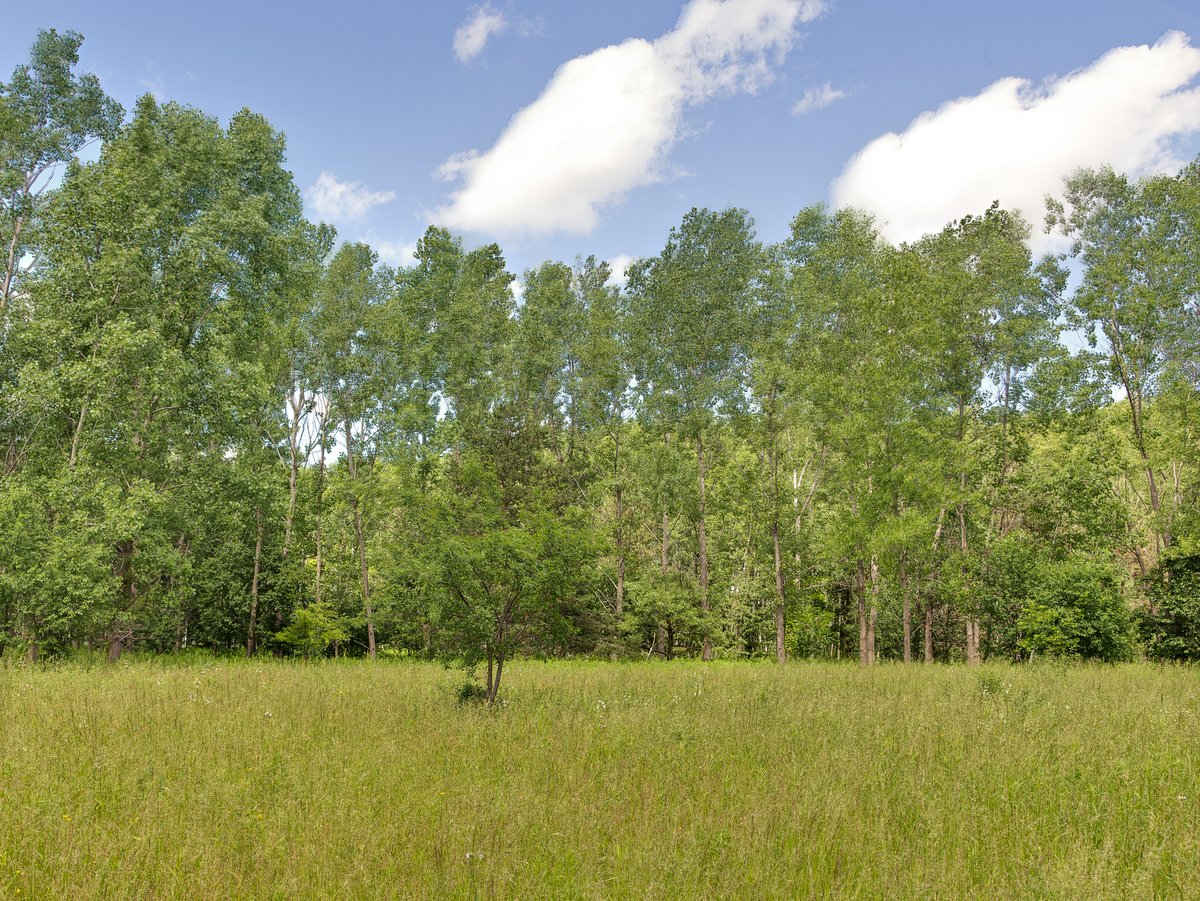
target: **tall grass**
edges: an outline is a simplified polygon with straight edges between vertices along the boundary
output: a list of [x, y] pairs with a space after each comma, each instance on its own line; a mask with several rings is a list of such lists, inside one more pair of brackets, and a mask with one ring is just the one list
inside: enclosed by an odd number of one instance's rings
[[497, 710], [455, 704], [459, 675], [425, 664], [347, 662], [307, 665], [267, 662], [0, 670], [0, 897], [408, 897], [661, 898], [712, 897], [1017, 898], [1200, 897], [1200, 672], [1134, 665], [1117, 668], [857, 668], [838, 665], [517, 663], [505, 671], [505, 705]]

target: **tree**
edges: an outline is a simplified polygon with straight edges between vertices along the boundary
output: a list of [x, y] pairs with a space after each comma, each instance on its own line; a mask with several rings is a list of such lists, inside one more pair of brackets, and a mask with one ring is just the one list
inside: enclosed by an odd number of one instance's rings
[[1066, 181], [1062, 202], [1048, 197], [1047, 228], [1056, 228], [1071, 241], [1071, 255], [1084, 266], [1083, 277], [1068, 306], [1070, 324], [1085, 331], [1092, 347], [1100, 346], [1108, 364], [1111, 383], [1123, 391], [1127, 402], [1132, 439], [1144, 472], [1155, 556], [1172, 544], [1171, 505], [1163, 506], [1161, 477], [1156, 471], [1151, 437], [1147, 428], [1148, 404], [1155, 394], [1173, 349], [1178, 347], [1200, 284], [1193, 252], [1199, 232], [1194, 167], [1177, 178], [1161, 175], [1135, 182], [1109, 168], [1078, 172]]
[[0, 286], [0, 338], [3, 333], [4, 316], [14, 297], [22, 292], [21, 279], [28, 270], [27, 252], [35, 238], [32, 227], [40, 211], [43, 194], [51, 184], [56, 168], [67, 165], [87, 144], [98, 139], [110, 140], [116, 135], [124, 114], [120, 105], [104, 93], [95, 75], [77, 75], [73, 72], [84, 37], [71, 30], [62, 34], [53, 29], [40, 31], [30, 53], [30, 62], [16, 68], [8, 84], [0, 83], [0, 236], [3, 248], [3, 268]]
[[[74, 624], [90, 639], [102, 634], [114, 659], [179, 592], [191, 536], [204, 512], [180, 503], [237, 449], [245, 434], [238, 417], [258, 407], [254, 336], [272, 316], [288, 279], [301, 219], [298, 193], [282, 166], [284, 142], [261, 118], [243, 110], [225, 128], [195, 111], [143, 97], [132, 120], [90, 166], [71, 163], [62, 186], [47, 203], [40, 245], [44, 260], [36, 280], [29, 284], [28, 313], [9, 335], [28, 360], [13, 389], [21, 404], [38, 412], [41, 428], [26, 437], [36, 452], [36, 466], [24, 466], [20, 476], [34, 496], [59, 496], [62, 504], [40, 509], [46, 530], [74, 543], [85, 541], [91, 530], [72, 530], [68, 523], [85, 510], [111, 553], [111, 575], [99, 582], [87, 617]], [[45, 613], [44, 594], [35, 592], [22, 598], [26, 621], [36, 624]], [[28, 570], [46, 574], [54, 559], [47, 553]]]
[[837, 577], [856, 601], [860, 663], [871, 666], [877, 658], [876, 629], [887, 577], [888, 558], [901, 556], [898, 548], [911, 540], [910, 530], [921, 522], [909, 513], [923, 489], [921, 455], [927, 448], [920, 411], [927, 402], [927, 361], [921, 356], [922, 305], [918, 302], [921, 274], [910, 253], [899, 253], [881, 242], [872, 219], [854, 211], [832, 213], [815, 206], [796, 216], [784, 251], [791, 269], [792, 290], [799, 293], [799, 331], [811, 336], [800, 390], [806, 393], [812, 431], [826, 461], [831, 538], [846, 569]]
[[376, 269], [377, 256], [366, 244], [344, 244], [330, 261], [318, 292], [317, 351], [322, 362], [323, 388], [335, 422], [341, 422], [344, 447], [347, 495], [353, 525], [369, 656], [376, 658], [376, 634], [363, 511], [364, 476], [361, 470], [364, 460], [369, 468], [374, 459], [383, 402], [379, 395], [383, 373], [382, 349], [374, 327], [390, 287], [390, 273]]
[[[764, 270], [765, 257], [754, 237], [752, 220], [744, 210], [731, 209], [718, 213], [694, 208], [671, 233], [665, 248], [657, 257], [634, 264], [629, 277], [631, 329], [638, 341], [635, 370], [641, 402], [648, 419], [674, 424], [693, 441], [696, 454], [696, 523], [700, 604], [705, 615], [711, 610], [708, 537], [707, 532], [705, 435], [715, 417], [727, 416], [744, 405], [745, 374], [750, 351], [753, 299]], [[707, 660], [713, 656], [711, 627], [706, 626], [702, 656]]]

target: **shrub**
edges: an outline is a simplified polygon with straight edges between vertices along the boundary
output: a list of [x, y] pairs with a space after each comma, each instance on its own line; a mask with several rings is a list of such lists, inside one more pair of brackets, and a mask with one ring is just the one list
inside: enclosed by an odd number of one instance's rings
[[1161, 660], [1200, 661], [1200, 555], [1165, 556], [1151, 576], [1148, 593], [1151, 602], [1140, 618], [1141, 631], [1148, 656]]
[[1077, 556], [1061, 561], [1043, 563], [1038, 568], [1036, 585], [1019, 618], [1020, 644], [1025, 651], [1059, 657], [1087, 658], [1110, 662], [1129, 659], [1133, 649], [1131, 612], [1123, 591], [1121, 573], [1114, 564]]
[[287, 627], [275, 636], [280, 642], [292, 648], [294, 653], [310, 658], [324, 655], [330, 645], [347, 641], [350, 637], [343, 620], [327, 602], [318, 602], [296, 610], [293, 620]]

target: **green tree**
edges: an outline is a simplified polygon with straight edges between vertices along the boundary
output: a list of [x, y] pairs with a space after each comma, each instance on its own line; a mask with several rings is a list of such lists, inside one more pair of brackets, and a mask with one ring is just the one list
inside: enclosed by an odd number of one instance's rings
[[[205, 512], [180, 503], [238, 450], [244, 433], [238, 401], [256, 393], [255, 335], [274, 314], [287, 280], [301, 220], [299, 197], [283, 164], [283, 141], [261, 118], [243, 110], [225, 128], [193, 110], [144, 98], [130, 124], [105, 146], [99, 161], [85, 167], [74, 162], [47, 206], [41, 234], [42, 268], [29, 289], [29, 311], [9, 337], [28, 359], [13, 390], [23, 405], [38, 412], [39, 429], [27, 437], [35, 463], [20, 473], [32, 495], [63, 497], [66, 509], [42, 508], [47, 530], [59, 531], [84, 508], [95, 510], [90, 519], [112, 556], [105, 605], [91, 604], [89, 639], [102, 636], [115, 658], [179, 589], [194, 523]], [[38, 623], [51, 599], [39, 591], [19, 599], [27, 622]], [[26, 571], [46, 578], [53, 559], [47, 555]], [[89, 531], [70, 531], [62, 540], [86, 542]]]
[[33, 227], [41, 208], [40, 202], [57, 168], [66, 166], [82, 148], [95, 140], [115, 137], [124, 114], [119, 104], [104, 93], [96, 76], [74, 74], [83, 37], [72, 30], [61, 34], [51, 28], [39, 32], [31, 51], [29, 63], [16, 67], [8, 83], [0, 83], [0, 241], [3, 247], [3, 280], [0, 284], [0, 337], [5, 314], [14, 296], [22, 292], [21, 281], [30, 264], [26, 257], [36, 238]]
[[[702, 612], [708, 614], [711, 605], [707, 526], [705, 436], [715, 418], [729, 415], [744, 406], [746, 374], [751, 345], [755, 293], [763, 277], [765, 256], [754, 236], [752, 220], [744, 210], [729, 209], [719, 213], [694, 208], [672, 232], [662, 253], [632, 266], [629, 278], [631, 333], [637, 337], [635, 374], [641, 403], [650, 420], [670, 424], [692, 440], [696, 455], [696, 514], [698, 587]], [[702, 656], [707, 660], [713, 656], [711, 627], [706, 626]]]
[[1132, 440], [1143, 468], [1154, 555], [1172, 544], [1171, 504], [1164, 505], [1161, 473], [1156, 471], [1153, 436], [1148, 429], [1148, 406], [1158, 389], [1172, 350], [1187, 342], [1180, 329], [1190, 321], [1198, 284], [1194, 248], [1199, 231], [1194, 167], [1177, 177], [1159, 176], [1136, 181], [1107, 168], [1078, 172], [1066, 181], [1062, 201], [1049, 198], [1048, 227], [1054, 227], [1071, 240], [1071, 256], [1083, 266], [1083, 277], [1068, 306], [1069, 323], [1085, 332], [1091, 345], [1098, 348], [1106, 361], [1111, 384], [1123, 391], [1127, 403]]

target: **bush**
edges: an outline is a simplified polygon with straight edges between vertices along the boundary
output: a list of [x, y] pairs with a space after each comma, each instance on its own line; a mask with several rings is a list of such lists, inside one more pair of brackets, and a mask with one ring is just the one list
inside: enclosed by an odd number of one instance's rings
[[1077, 556], [1061, 561], [1043, 563], [1038, 567], [1036, 588], [1019, 616], [1020, 645], [1025, 651], [1057, 657], [1085, 658], [1111, 662], [1129, 659], [1133, 652], [1132, 617], [1122, 587], [1121, 573], [1114, 564]]
[[319, 602], [297, 609], [292, 622], [283, 630], [276, 635], [277, 640], [293, 649], [294, 653], [310, 658], [324, 655], [330, 645], [347, 641], [349, 637], [344, 621], [327, 602]]
[[1151, 576], [1148, 593], [1151, 602], [1140, 618], [1141, 631], [1147, 655], [1158, 660], [1200, 661], [1200, 555], [1165, 556]]

